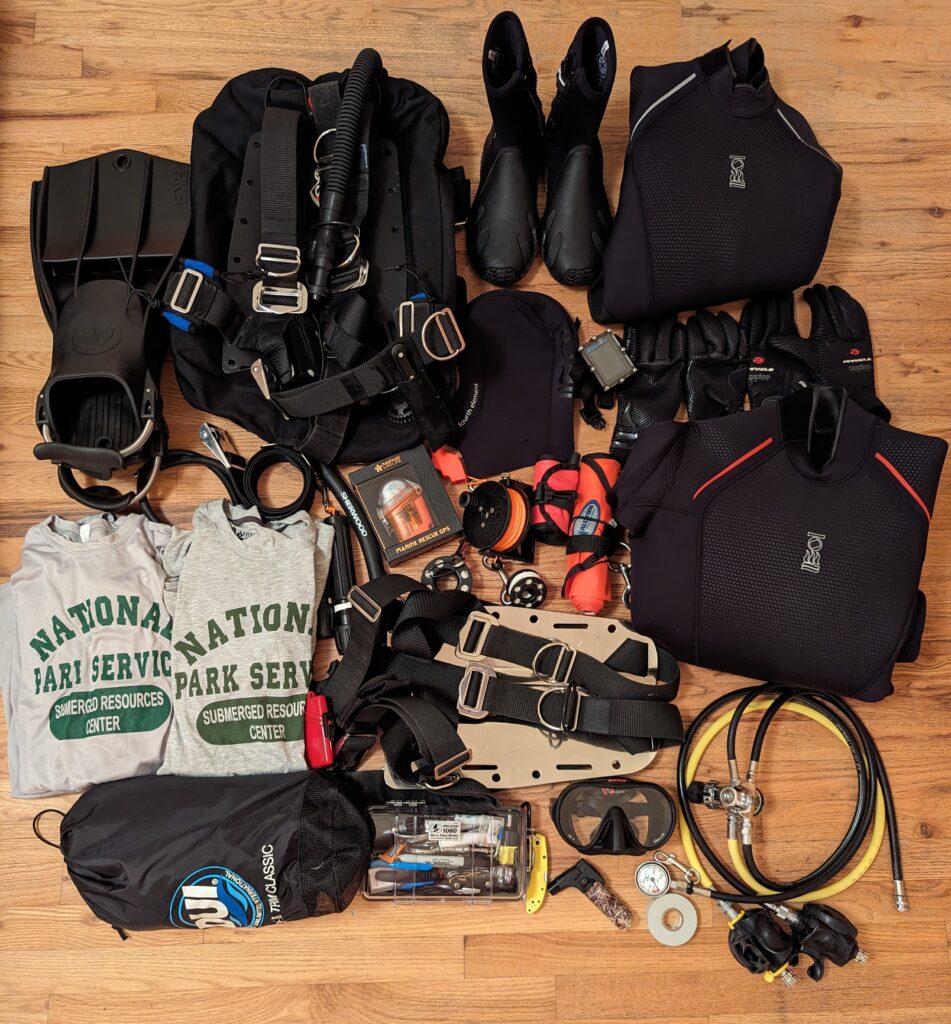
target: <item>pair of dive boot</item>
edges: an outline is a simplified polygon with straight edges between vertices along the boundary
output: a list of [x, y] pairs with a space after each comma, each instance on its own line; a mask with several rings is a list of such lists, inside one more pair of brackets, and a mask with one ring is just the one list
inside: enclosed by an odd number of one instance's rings
[[[557, 90], [546, 122], [537, 92], [537, 77], [521, 22], [514, 12], [502, 12], [493, 19], [486, 36], [483, 54], [483, 73], [492, 125], [483, 150], [480, 181], [467, 226], [469, 258], [477, 272], [492, 285], [509, 286], [524, 276], [535, 258], [540, 234], [544, 260], [554, 278], [565, 285], [588, 285], [598, 275], [611, 226], [611, 214], [603, 183], [603, 159], [598, 133], [615, 78], [616, 58], [611, 27], [601, 18], [590, 18], [581, 25], [556, 75]], [[544, 170], [546, 189], [546, 210], [540, 223], [537, 208], [538, 177]]]

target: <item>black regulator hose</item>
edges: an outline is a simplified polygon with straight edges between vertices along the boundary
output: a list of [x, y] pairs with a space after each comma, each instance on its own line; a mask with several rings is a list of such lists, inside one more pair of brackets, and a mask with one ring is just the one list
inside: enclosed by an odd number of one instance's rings
[[314, 234], [311, 252], [312, 268], [308, 275], [307, 286], [309, 293], [318, 301], [330, 294], [330, 282], [340, 238], [344, 209], [350, 187], [354, 162], [356, 158], [365, 103], [370, 85], [383, 68], [380, 53], [370, 47], [359, 52], [348, 75], [338, 114], [331, 162], [326, 181], [321, 190], [319, 219]]
[[[228, 452], [231, 463], [228, 468], [217, 458], [186, 449], [170, 449], [162, 460], [161, 469], [165, 470], [188, 466], [199, 466], [215, 474], [222, 484], [231, 502], [237, 505], [257, 508], [263, 520], [272, 521], [285, 519], [303, 510], [309, 510], [316, 494], [316, 476], [307, 458], [298, 451], [277, 445], [266, 445], [247, 460]], [[301, 475], [301, 488], [297, 498], [283, 506], [269, 506], [262, 499], [259, 492], [260, 481], [266, 471], [276, 465], [289, 465]], [[146, 495], [139, 502], [144, 515], [153, 522], [161, 521]]]
[[[766, 684], [736, 690], [714, 701], [701, 711], [689, 727], [678, 759], [677, 786], [682, 819], [695, 845], [709, 865], [734, 891], [715, 889], [708, 894], [714, 898], [740, 903], [760, 904], [793, 901], [833, 884], [838, 875], [847, 868], [863, 844], [875, 819], [877, 792], [881, 790], [890, 849], [897, 906], [906, 909], [897, 821], [890, 784], [877, 746], [861, 719], [844, 699], [834, 694], [803, 688], [787, 688]], [[736, 750], [737, 729], [747, 708], [757, 699], [773, 697], [758, 726], [751, 746], [750, 763], [755, 768], [760, 761], [768, 731], [778, 712], [790, 702], [804, 705], [827, 720], [844, 741], [853, 759], [857, 781], [856, 803], [849, 827], [838, 846], [817, 868], [795, 880], [779, 880], [768, 877], [756, 864], [752, 843], [741, 843], [742, 861], [749, 875], [762, 887], [773, 891], [767, 895], [759, 893], [717, 855], [705, 838], [694, 815], [694, 806], [699, 800], [688, 774], [691, 747], [709, 721], [730, 704], [736, 703], [727, 732], [727, 756], [731, 775], [738, 777]]]

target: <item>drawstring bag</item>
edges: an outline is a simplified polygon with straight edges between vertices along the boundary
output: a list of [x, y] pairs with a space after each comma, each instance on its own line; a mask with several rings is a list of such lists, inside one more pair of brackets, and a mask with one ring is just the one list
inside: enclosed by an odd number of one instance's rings
[[[393, 790], [384, 784], [382, 771], [342, 773], [310, 772], [216, 778], [145, 776], [101, 784], [89, 789], [61, 819], [60, 845], [71, 879], [94, 914], [120, 932], [163, 928], [256, 927], [344, 911], [359, 890], [369, 863], [373, 833], [366, 807], [391, 802], [421, 801], [421, 791]], [[427, 792], [424, 803], [441, 806], [448, 800], [468, 800], [474, 812], [498, 806], [498, 801], [480, 784], [467, 779], [455, 787], [451, 797]], [[34, 833], [49, 845], [57, 846], [41, 834], [40, 823], [47, 809], [34, 818]]]
[[358, 890], [369, 861], [371, 828], [353, 791], [333, 775], [304, 773], [217, 778], [142, 777], [101, 784], [85, 792], [62, 820], [60, 845], [70, 877], [94, 914], [120, 931], [162, 928], [254, 927], [343, 911]]

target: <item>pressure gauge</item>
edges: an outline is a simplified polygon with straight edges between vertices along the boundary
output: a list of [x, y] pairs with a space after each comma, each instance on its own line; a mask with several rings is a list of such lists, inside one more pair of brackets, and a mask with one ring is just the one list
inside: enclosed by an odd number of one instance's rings
[[665, 894], [670, 887], [671, 877], [667, 867], [656, 861], [652, 860], [641, 863], [637, 868], [635, 874], [635, 882], [639, 890], [647, 897], [654, 898]]

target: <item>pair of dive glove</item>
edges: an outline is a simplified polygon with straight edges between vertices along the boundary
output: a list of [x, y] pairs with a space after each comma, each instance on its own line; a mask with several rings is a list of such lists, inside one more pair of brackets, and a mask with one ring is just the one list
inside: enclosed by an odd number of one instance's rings
[[804, 338], [795, 323], [793, 293], [753, 299], [744, 308], [739, 323], [728, 314], [700, 310], [683, 324], [672, 317], [653, 323], [627, 326], [623, 343], [638, 372], [618, 392], [618, 415], [610, 453], [625, 460], [640, 431], [649, 425], [673, 419], [684, 400], [690, 420], [714, 418], [740, 411], [747, 393], [754, 408], [811, 383], [843, 388], [864, 408], [888, 421], [890, 413], [875, 393], [872, 347], [867, 318], [861, 305], [842, 288], [817, 285], [803, 292], [812, 314], [811, 334]]

